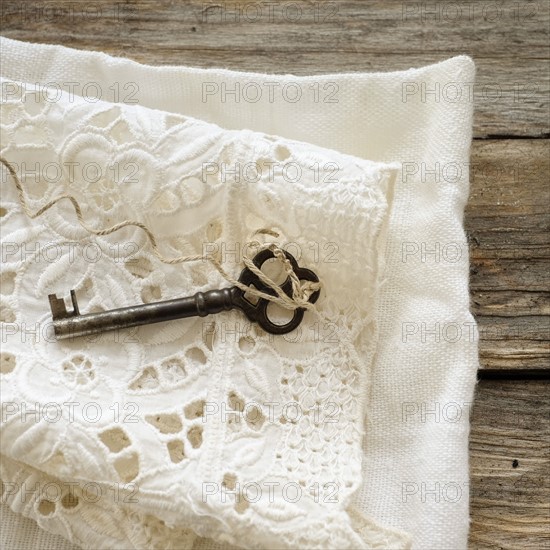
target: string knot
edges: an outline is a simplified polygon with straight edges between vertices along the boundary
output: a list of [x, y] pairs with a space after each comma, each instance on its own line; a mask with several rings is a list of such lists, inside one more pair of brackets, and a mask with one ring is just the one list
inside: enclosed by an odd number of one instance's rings
[[[312, 294], [321, 288], [321, 282], [305, 281], [301, 281], [296, 273], [292, 264], [281, 247], [274, 243], [270, 243], [262, 245], [256, 241], [252, 241], [249, 245], [254, 245], [259, 247], [257, 253], [267, 248], [273, 253], [274, 257], [282, 263], [285, 274], [290, 278], [292, 287], [292, 295], [290, 296], [282, 290], [281, 285], [274, 281], [255, 265], [252, 258], [244, 254], [243, 260], [247, 268], [255, 274], [261, 281], [275, 292], [277, 296], [270, 295], [251, 288], [246, 292], [276, 303], [286, 309], [294, 310], [300, 308], [311, 309], [315, 306], [309, 300]], [[267, 233], [275, 236], [279, 235], [271, 230], [259, 230], [255, 233]]]

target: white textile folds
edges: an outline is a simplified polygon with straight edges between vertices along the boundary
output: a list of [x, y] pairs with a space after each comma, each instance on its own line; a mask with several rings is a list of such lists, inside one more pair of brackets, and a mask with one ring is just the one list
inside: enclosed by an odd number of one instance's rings
[[[452, 422], [422, 413], [452, 402], [464, 406], [471, 402], [477, 365], [477, 344], [468, 307], [468, 260], [461, 218], [468, 192], [468, 159], [471, 136], [473, 65], [469, 58], [457, 57], [433, 66], [403, 72], [294, 77], [172, 67], [149, 67], [100, 54], [2, 39], [2, 155], [16, 166], [59, 166], [63, 174], [21, 174], [33, 210], [64, 191], [78, 197], [85, 219], [99, 228], [130, 218], [149, 224], [166, 256], [200, 253], [205, 245], [242, 247], [260, 227], [277, 230], [281, 242], [299, 251], [300, 263], [318, 272], [324, 286], [315, 312], [308, 312], [297, 342], [252, 329], [241, 338], [234, 327], [246, 323], [237, 311], [206, 319], [234, 328], [224, 336], [200, 319], [139, 328], [126, 343], [109, 336], [67, 343], [11, 335], [2, 346], [2, 476], [12, 510], [37, 519], [41, 526], [86, 547], [161, 548], [208, 547], [204, 538], [252, 547], [407, 548], [465, 548], [468, 528], [468, 417]], [[2, 170], [2, 241], [12, 256], [2, 263], [2, 321], [18, 327], [48, 320], [47, 293], [76, 289], [86, 312], [169, 298], [224, 286], [223, 278], [203, 264], [161, 265], [140, 230], [128, 228], [107, 237], [91, 237], [79, 225], [70, 204], [57, 205], [33, 222], [23, 215], [11, 178]], [[57, 422], [22, 420], [21, 405], [93, 401], [104, 414], [95, 423], [78, 407]], [[56, 498], [19, 490], [76, 481], [76, 499], [65, 493]], [[252, 82], [265, 93], [254, 103], [223, 96], [223, 89], [242, 89]], [[105, 494], [94, 503], [81, 489], [90, 482], [123, 491], [117, 500]], [[460, 498], [426, 498], [426, 492], [452, 483], [461, 488]], [[97, 180], [70, 170], [95, 165], [106, 168]], [[322, 419], [310, 412], [326, 402], [336, 405], [337, 423], [329, 422], [332, 412], [320, 408]], [[241, 497], [246, 483], [260, 485], [259, 499]], [[41, 252], [50, 244], [65, 252], [49, 263]], [[446, 326], [460, 327], [462, 338], [440, 336]], [[301, 90], [300, 100], [290, 103], [281, 90]], [[117, 173], [113, 166], [137, 166], [138, 174]], [[242, 265], [232, 257], [227, 268], [237, 276]], [[281, 492], [290, 485], [300, 488], [300, 498]], [[296, 419], [282, 406], [296, 402]], [[78, 253], [84, 250], [98, 254], [97, 262]], [[240, 171], [254, 165], [260, 178]], [[31, 243], [40, 253], [20, 255]], [[121, 422], [120, 416], [131, 414], [138, 422]], [[449, 256], [450, 246], [458, 247], [460, 255]], [[452, 85], [460, 94], [442, 93]]]

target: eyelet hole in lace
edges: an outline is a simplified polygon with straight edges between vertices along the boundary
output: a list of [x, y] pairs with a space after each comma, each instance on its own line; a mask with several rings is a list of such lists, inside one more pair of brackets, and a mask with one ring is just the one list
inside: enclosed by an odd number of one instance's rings
[[79, 505], [79, 500], [77, 496], [72, 493], [68, 493], [62, 497], [61, 502], [62, 506], [67, 509], [72, 509]]
[[232, 391], [228, 394], [228, 403], [230, 408], [235, 411], [243, 412], [245, 407], [245, 402], [243, 398], [239, 396], [236, 392]]
[[0, 322], [3, 323], [11, 323], [15, 322], [16, 318], [16, 317], [13, 311], [8, 305], [1, 303], [0, 304]]
[[257, 406], [254, 405], [246, 409], [245, 419], [249, 427], [254, 430], [260, 430], [265, 421], [265, 417], [261, 409]]
[[99, 434], [99, 437], [102, 442], [111, 452], [116, 453], [120, 452], [123, 449], [131, 444], [130, 440], [126, 433], [120, 428], [116, 427], [117, 428], [110, 429]]
[[116, 460], [114, 466], [122, 481], [127, 483], [131, 481], [137, 477], [139, 470], [139, 463], [137, 454], [133, 453], [132, 455], [126, 456], [121, 457]]
[[247, 499], [242, 494], [238, 494], [240, 495], [237, 495], [235, 504], [234, 508], [237, 513], [241, 514], [245, 512], [248, 508], [249, 507], [249, 503]]
[[128, 126], [128, 122], [122, 119], [115, 122], [115, 123], [111, 128], [111, 135], [114, 139], [120, 143], [128, 142], [134, 139], [134, 136]]
[[0, 293], [6, 295], [12, 294], [14, 290], [15, 284], [15, 279], [16, 273], [9, 271], [1, 274], [0, 277]]
[[154, 389], [159, 386], [159, 381], [157, 371], [152, 367], [145, 368], [140, 376], [130, 384], [129, 388], [132, 390]]
[[63, 362], [62, 365], [63, 374], [68, 381], [74, 383], [82, 385], [86, 384], [95, 379], [95, 373], [91, 361], [82, 354], [73, 355], [69, 360]]
[[0, 355], [0, 374], [8, 374], [13, 371], [16, 365], [16, 359], [14, 355], [10, 353], [6, 352], [2, 352]]
[[230, 490], [234, 490], [236, 486], [236, 482], [237, 478], [235, 474], [229, 473], [225, 473], [222, 481], [222, 485], [226, 488]]
[[280, 162], [284, 161], [289, 158], [291, 154], [288, 148], [282, 145], [278, 145], [275, 149], [274, 154], [275, 158]]
[[56, 507], [55, 502], [45, 499], [44, 499], [39, 502], [38, 507], [38, 511], [41, 515], [46, 516], [52, 515], [55, 511]]
[[179, 440], [172, 440], [167, 443], [167, 447], [171, 461], [174, 463], [178, 463], [182, 461], [185, 457], [184, 450], [184, 445], [183, 441]]
[[203, 439], [203, 430], [202, 426], [194, 426], [187, 432], [187, 437], [191, 444], [193, 448], [198, 448], [202, 445]]
[[198, 347], [193, 347], [186, 351], [186, 356], [191, 362], [200, 364], [201, 365], [205, 365], [207, 361], [206, 355], [202, 349]]
[[[240, 490], [235, 496], [235, 500], [234, 509], [239, 513], [243, 513], [247, 509], [249, 505], [248, 501]], [[222, 482], [222, 486], [229, 491], [235, 491], [236, 486], [237, 482], [237, 476], [232, 473], [225, 473]]]
[[133, 258], [128, 260], [124, 264], [129, 273], [138, 278], [143, 279], [147, 277], [153, 270], [153, 265], [149, 259], [142, 257], [137, 258]]
[[159, 414], [157, 415], [149, 415], [145, 417], [145, 420], [156, 428], [161, 432], [159, 433], [167, 434], [176, 433], [180, 432], [183, 426], [181, 420], [177, 414]]
[[172, 383], [177, 383], [181, 381], [187, 377], [187, 372], [185, 367], [184, 362], [180, 357], [175, 356], [167, 359], [162, 362], [161, 367], [161, 371], [165, 379], [166, 380]]
[[185, 417], [188, 419], [194, 419], [198, 418], [203, 417], [204, 413], [204, 408], [205, 404], [204, 399], [200, 401], [194, 402], [186, 406], [184, 410]]
[[4, 217], [8, 212], [8, 210], [6, 208], [2, 207], [0, 207], [0, 217]]
[[251, 353], [254, 350], [255, 346], [255, 340], [249, 336], [245, 336], [240, 338], [238, 343], [240, 351], [247, 354]]

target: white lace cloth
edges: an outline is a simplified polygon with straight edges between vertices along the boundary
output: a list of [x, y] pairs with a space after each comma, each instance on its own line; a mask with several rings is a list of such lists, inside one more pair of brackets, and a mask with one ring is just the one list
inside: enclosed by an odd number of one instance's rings
[[[31, 477], [42, 487], [57, 478], [61, 494], [51, 499], [41, 490], [34, 503], [35, 518], [50, 517], [58, 531], [89, 548], [166, 547], [174, 542], [191, 547], [192, 532], [243, 546], [349, 548], [374, 547], [386, 531], [374, 527], [360, 535], [346, 509], [361, 483], [361, 442], [372, 360], [377, 337], [376, 312], [382, 222], [387, 218], [389, 189], [397, 169], [295, 142], [245, 131], [226, 131], [200, 121], [137, 106], [92, 103], [64, 94], [52, 101], [54, 90], [41, 91], [26, 84], [3, 81], [1, 154], [19, 167], [33, 210], [62, 193], [72, 193], [82, 205], [85, 220], [99, 229], [130, 218], [145, 223], [154, 233], [164, 255], [199, 254], [215, 248], [235, 278], [242, 268], [240, 259], [256, 230], [267, 227], [279, 233], [279, 243], [317, 273], [324, 284], [317, 308], [307, 314], [300, 329], [284, 338], [267, 335], [238, 311], [73, 341], [53, 341], [46, 295], [75, 289], [84, 314], [228, 286], [222, 276], [205, 261], [164, 266], [154, 257], [141, 229], [130, 228], [105, 237], [90, 236], [80, 225], [69, 202], [55, 206], [32, 222], [21, 209], [11, 177], [4, 176], [2, 231], [4, 258], [0, 275], [14, 287], [1, 298], [6, 341], [2, 351], [3, 454], [7, 457], [1, 478], [14, 480], [12, 460], [31, 466], [35, 472], [19, 486], [28, 489]], [[122, 496], [113, 506], [112, 493], [91, 504], [84, 492], [87, 482], [119, 491]], [[41, 167], [38, 181], [23, 168], [31, 162]], [[156, 539], [152, 533], [161, 522], [168, 527]], [[80, 482], [73, 499], [67, 482]]]
[[[473, 321], [468, 311], [467, 254], [461, 216], [468, 192], [468, 158], [471, 135], [474, 69], [471, 59], [461, 56], [425, 68], [389, 73], [327, 75], [311, 77], [267, 75], [176, 67], [150, 67], [96, 53], [1, 39], [3, 77], [38, 84], [76, 82], [81, 86], [95, 81], [106, 95], [127, 83], [137, 84], [140, 105], [209, 120], [229, 129], [246, 128], [301, 140], [376, 161], [404, 163], [401, 176], [397, 178], [387, 236], [385, 283], [381, 288], [377, 314], [380, 337], [374, 364], [370, 405], [363, 450], [363, 486], [353, 503], [362, 514], [412, 533], [414, 548], [465, 548], [468, 529], [468, 422], [467, 407], [472, 398], [477, 362], [477, 344]], [[339, 89], [335, 101], [327, 102], [306, 94], [294, 104], [264, 94], [258, 103], [221, 101], [220, 88], [234, 89], [249, 82], [257, 83], [265, 89], [299, 85], [302, 91]], [[462, 327], [461, 338], [432, 338], [440, 327]], [[457, 262], [441, 256], [441, 248], [455, 242], [461, 251]], [[443, 406], [454, 403], [463, 411], [458, 419], [441, 416]], [[209, 82], [218, 93], [204, 101], [204, 82]], [[442, 490], [449, 484], [461, 492], [449, 495]], [[20, 504], [17, 510], [28, 514], [30, 507]], [[403, 335], [404, 326], [417, 333]], [[425, 254], [439, 246], [440, 254]], [[211, 547], [203, 539], [197, 547]], [[383, 547], [395, 546], [387, 539]], [[404, 416], [404, 406], [411, 414]]]

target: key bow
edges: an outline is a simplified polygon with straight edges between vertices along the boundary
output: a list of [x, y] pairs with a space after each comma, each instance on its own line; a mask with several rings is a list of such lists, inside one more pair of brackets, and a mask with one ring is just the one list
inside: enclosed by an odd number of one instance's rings
[[[257, 323], [267, 332], [273, 334], [285, 334], [294, 330], [301, 324], [306, 308], [296, 308], [291, 319], [287, 323], [279, 325], [269, 319], [267, 308], [271, 302], [265, 298], [259, 298], [255, 304], [244, 298], [246, 293], [242, 292], [238, 305], [250, 320]], [[240, 274], [239, 282], [249, 287], [253, 286], [258, 290], [277, 297], [276, 291], [262, 280], [246, 266]], [[282, 251], [290, 263], [294, 272], [300, 281], [320, 282], [317, 276], [311, 269], [300, 267], [293, 255], [286, 251]], [[253, 263], [260, 270], [265, 262], [276, 256], [271, 249], [264, 249], [254, 256]], [[291, 277], [287, 276], [286, 280], [279, 286], [288, 297], [293, 298], [293, 289]], [[307, 300], [313, 304], [317, 301], [320, 295], [320, 290], [315, 290]]]

